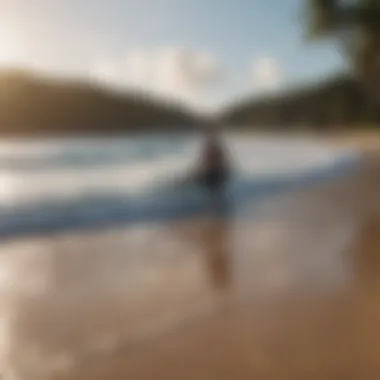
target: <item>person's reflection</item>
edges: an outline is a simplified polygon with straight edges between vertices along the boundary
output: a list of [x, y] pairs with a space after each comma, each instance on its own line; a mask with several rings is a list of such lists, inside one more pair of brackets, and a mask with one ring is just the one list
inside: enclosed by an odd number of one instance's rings
[[230, 246], [231, 224], [228, 198], [220, 195], [211, 200], [212, 202], [212, 217], [208, 224], [203, 236], [201, 250], [205, 257], [206, 266], [212, 286], [216, 291], [225, 291], [230, 287], [232, 280], [232, 267], [231, 263]]
[[230, 241], [232, 225], [231, 214], [231, 204], [227, 197], [220, 193], [216, 195], [209, 194], [208, 202], [210, 207], [210, 212], [206, 220], [198, 220], [191, 222], [191, 226], [187, 228], [180, 227], [175, 230], [177, 235], [181, 236], [184, 241], [198, 250], [201, 259], [204, 263], [208, 282], [210, 283], [211, 287], [219, 292], [227, 291], [231, 287], [232, 279], [232, 261], [230, 249]]
[[218, 291], [222, 291], [226, 290], [230, 287], [232, 278], [232, 273], [231, 259], [228, 245], [229, 243], [229, 231], [228, 220], [224, 218], [212, 220], [208, 226], [202, 251], [205, 256], [206, 266], [212, 286]]

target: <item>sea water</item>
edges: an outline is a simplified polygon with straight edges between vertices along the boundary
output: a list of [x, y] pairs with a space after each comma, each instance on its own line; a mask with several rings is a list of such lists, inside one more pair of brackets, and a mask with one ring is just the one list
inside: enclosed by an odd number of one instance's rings
[[[191, 180], [191, 173], [196, 170], [201, 142], [201, 137], [194, 134], [153, 134], [147, 135], [101, 139], [89, 138], [24, 140], [1, 140], [0, 145], [0, 238], [7, 238], [27, 234], [37, 234], [84, 228], [103, 228], [113, 226], [195, 217], [209, 213], [210, 194]], [[297, 187], [308, 185], [341, 174], [354, 167], [358, 157], [357, 152], [346, 148], [338, 148], [307, 137], [290, 137], [228, 134], [223, 137], [223, 142], [229, 154], [233, 171], [225, 192], [232, 211], [238, 213], [247, 202], [251, 203], [271, 195]]]

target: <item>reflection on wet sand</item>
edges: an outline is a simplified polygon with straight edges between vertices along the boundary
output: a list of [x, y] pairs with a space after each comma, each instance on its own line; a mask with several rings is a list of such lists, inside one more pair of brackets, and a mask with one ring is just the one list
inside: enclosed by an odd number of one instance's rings
[[200, 234], [188, 234], [189, 230], [185, 228], [176, 229], [172, 232], [193, 245], [194, 249], [199, 250], [199, 254], [204, 258], [206, 274], [210, 283], [211, 287], [220, 292], [227, 291], [232, 285], [232, 260], [232, 251], [231, 238], [233, 233], [234, 223], [231, 202], [227, 195], [224, 195], [210, 199], [211, 205], [211, 212], [209, 218], [203, 222]]
[[206, 265], [212, 285], [216, 290], [226, 290], [231, 286], [232, 278], [232, 266], [229, 247], [228, 235], [229, 231], [228, 220], [219, 220], [221, 221], [216, 221], [209, 226], [206, 235], [206, 243], [204, 247], [204, 250]]
[[[377, 167], [363, 170], [352, 178], [339, 181], [323, 188], [271, 199], [254, 208], [249, 219], [239, 220], [228, 215], [166, 225], [143, 226], [131, 229], [72, 234], [6, 243], [1, 248], [0, 262], [1, 342], [1, 363], [4, 379], [38, 380], [51, 379], [87, 380], [124, 379], [186, 379], [190, 380], [229, 379], [376, 379], [380, 378], [380, 354], [376, 344], [380, 339], [379, 275], [380, 269], [380, 213], [378, 208], [380, 184], [376, 180]], [[228, 310], [220, 307], [221, 297], [230, 301]]]

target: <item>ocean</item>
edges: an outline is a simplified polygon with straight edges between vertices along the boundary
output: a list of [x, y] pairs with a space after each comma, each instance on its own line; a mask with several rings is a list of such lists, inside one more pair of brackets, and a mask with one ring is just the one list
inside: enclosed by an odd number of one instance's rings
[[[37, 140], [9, 139], [0, 141], [0, 238], [5, 239], [34, 234], [41, 234], [80, 229], [109, 228], [116, 226], [175, 220], [206, 215], [211, 212], [209, 194], [189, 179], [192, 171], [196, 168], [201, 139], [198, 135], [151, 134], [139, 136], [104, 138], [41, 139]], [[317, 183], [353, 170], [358, 159], [358, 153], [351, 149], [333, 146], [311, 137], [244, 135], [230, 133], [223, 136], [223, 142], [230, 156], [234, 173], [226, 189], [230, 212], [243, 216], [247, 201], [251, 204], [272, 195]]]

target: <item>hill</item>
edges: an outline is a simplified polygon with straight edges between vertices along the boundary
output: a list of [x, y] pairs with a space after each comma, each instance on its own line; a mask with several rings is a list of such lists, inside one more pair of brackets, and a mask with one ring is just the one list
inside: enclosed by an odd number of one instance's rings
[[48, 134], [99, 133], [177, 130], [197, 125], [200, 121], [189, 112], [177, 106], [150, 98], [106, 89], [89, 83], [45, 78], [25, 72], [14, 71], [0, 71], [0, 134], [11, 135], [35, 135]]
[[222, 118], [226, 123], [234, 125], [281, 128], [293, 128], [297, 126], [309, 126], [318, 129], [332, 128], [337, 126], [354, 127], [359, 124], [380, 123], [380, 105], [376, 112], [370, 111], [370, 106], [359, 83], [355, 79], [342, 75], [328, 79], [324, 82], [258, 99], [247, 99], [242, 102], [231, 106], [223, 113]]

